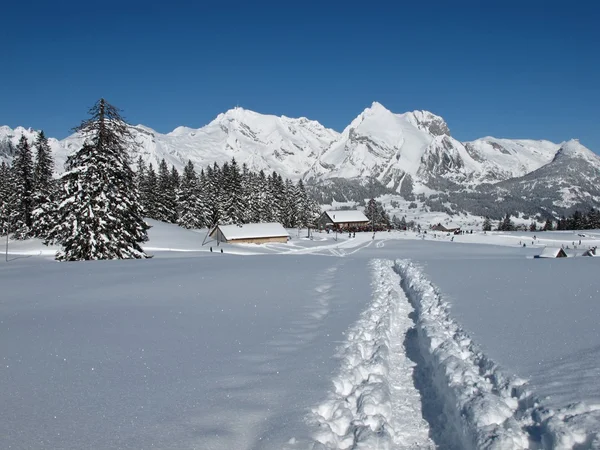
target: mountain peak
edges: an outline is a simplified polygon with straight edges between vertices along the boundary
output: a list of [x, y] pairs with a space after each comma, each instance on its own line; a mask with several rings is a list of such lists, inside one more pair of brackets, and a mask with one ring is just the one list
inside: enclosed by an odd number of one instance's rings
[[556, 153], [554, 160], [556, 161], [565, 158], [577, 158], [597, 161], [599, 157], [580, 143], [579, 139], [572, 139], [561, 143], [560, 148]]
[[416, 110], [414, 111], [403, 114], [403, 117], [410, 123], [419, 129], [425, 131], [434, 136], [441, 136], [445, 135], [450, 136], [450, 131], [447, 124], [443, 118], [428, 111], [424, 110]]
[[363, 113], [369, 114], [373, 114], [373, 115], [381, 113], [391, 113], [391, 111], [389, 110], [384, 106], [380, 103], [376, 101], [374, 101], [371, 106], [365, 109]]

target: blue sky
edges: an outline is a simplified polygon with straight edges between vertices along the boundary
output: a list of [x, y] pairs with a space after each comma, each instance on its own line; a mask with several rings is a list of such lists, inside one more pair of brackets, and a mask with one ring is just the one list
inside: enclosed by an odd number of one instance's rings
[[62, 1], [40, 2], [22, 0], [4, 5], [0, 39], [3, 57], [0, 72], [0, 124], [44, 129], [47, 135], [63, 138], [86, 116], [87, 109], [101, 96], [122, 109], [130, 123], [146, 125], [165, 133], [180, 125], [199, 127], [236, 105], [263, 113], [311, 118], [339, 131], [375, 100], [397, 113], [423, 108], [445, 117], [455, 138], [467, 140], [485, 136], [561, 140], [576, 138], [596, 152], [600, 152], [600, 2], [505, 1], [351, 2], [197, 2], [139, 2], [106, 0], [100, 3]]

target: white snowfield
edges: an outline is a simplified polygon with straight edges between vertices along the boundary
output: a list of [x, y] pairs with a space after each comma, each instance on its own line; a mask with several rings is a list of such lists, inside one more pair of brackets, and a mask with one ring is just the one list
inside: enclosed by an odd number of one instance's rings
[[600, 231], [529, 233], [494, 233], [451, 236], [444, 233], [422, 235], [406, 232], [346, 235], [291, 230], [288, 244], [246, 245], [220, 244], [225, 253], [211, 252], [206, 230], [192, 231], [153, 221], [146, 250], [155, 255], [151, 260], [56, 263], [40, 241], [9, 242], [9, 252], [0, 265], [0, 449], [8, 449], [362, 449], [600, 449], [600, 258], [533, 259], [545, 246], [588, 248], [600, 244]]

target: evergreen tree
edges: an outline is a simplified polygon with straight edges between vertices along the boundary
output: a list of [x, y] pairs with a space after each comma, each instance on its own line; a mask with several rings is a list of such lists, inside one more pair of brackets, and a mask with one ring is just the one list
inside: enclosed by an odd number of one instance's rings
[[215, 162], [212, 167], [207, 167], [206, 178], [206, 182], [204, 192], [204, 196], [207, 212], [208, 226], [211, 227], [219, 223], [220, 223], [221, 217], [221, 170], [217, 163]]
[[242, 183], [241, 175], [236, 161], [233, 158], [230, 164], [225, 163], [223, 167], [222, 198], [222, 205], [223, 223], [240, 224], [244, 224], [245, 206], [245, 200], [243, 196]]
[[151, 162], [144, 172], [144, 176], [142, 180], [140, 180], [141, 184], [141, 189], [140, 193], [142, 200], [142, 208], [144, 216], [152, 219], [159, 220], [158, 209], [159, 209], [158, 186], [158, 177]]
[[546, 231], [552, 231], [554, 227], [553, 226], [553, 222], [551, 219], [547, 219], [543, 227], [543, 230]]
[[514, 223], [513, 223], [511, 219], [511, 216], [508, 212], [501, 222], [499, 226], [499, 231], [514, 231], [515, 229]]
[[404, 216], [400, 219], [399, 224], [399, 229], [402, 230], [406, 230], [407, 228], [407, 226], [406, 217]]
[[157, 198], [156, 211], [157, 220], [170, 223], [176, 223], [177, 219], [177, 215], [176, 194], [172, 172], [170, 172], [165, 159], [162, 159], [159, 165], [158, 174], [158, 191], [156, 195]]
[[146, 166], [143, 159], [140, 154], [136, 162], [135, 183], [136, 187], [142, 198], [142, 203], [144, 203], [143, 194], [144, 185], [144, 181], [146, 174]]
[[41, 238], [45, 238], [56, 223], [56, 206], [55, 202], [56, 190], [56, 184], [53, 178], [54, 168], [54, 161], [52, 157], [51, 150], [43, 131], [40, 131], [34, 144], [36, 151], [36, 163], [34, 171], [34, 185], [33, 206], [34, 204], [33, 218], [32, 235]]
[[0, 235], [6, 235], [9, 231], [9, 219], [11, 210], [10, 206], [11, 194], [14, 190], [12, 186], [12, 174], [9, 166], [3, 161], [0, 165]]
[[75, 130], [86, 137], [85, 145], [67, 159], [66, 172], [61, 176], [62, 188], [58, 210], [58, 222], [51, 232], [47, 242], [59, 242], [64, 248], [57, 253], [56, 260], [66, 261], [109, 259], [136, 259], [148, 257], [139, 245], [147, 239], [147, 231], [149, 227], [142, 219], [139, 196], [134, 183], [134, 174], [130, 166], [128, 148], [133, 142], [126, 123], [115, 107], [101, 99], [89, 110], [90, 118], [84, 121]]
[[178, 214], [178, 224], [183, 227], [190, 229], [195, 229], [202, 228], [203, 224], [200, 216], [198, 213], [199, 200], [198, 195], [198, 179], [192, 162], [188, 161], [187, 165], [185, 166], [177, 194]]
[[600, 229], [600, 211], [594, 208], [593, 208], [588, 212], [587, 219], [587, 228], [590, 229]]
[[490, 231], [492, 230], [492, 226], [490, 218], [486, 216], [484, 219], [482, 226], [482, 231]]
[[567, 230], [568, 228], [568, 223], [566, 218], [563, 214], [563, 216], [561, 216], [557, 223], [556, 230]]
[[534, 232], [537, 231], [537, 223], [534, 221], [533, 220], [530, 224], [529, 229], [530, 232]]
[[16, 239], [24, 239], [29, 237], [33, 221], [32, 220], [34, 189], [34, 168], [31, 150], [27, 139], [22, 135], [16, 148], [16, 155], [12, 164], [13, 190], [10, 201], [11, 207], [11, 213], [9, 219], [10, 228]]
[[584, 217], [580, 211], [576, 210], [567, 222], [567, 225], [568, 229], [573, 230], [578, 230], [585, 229]]
[[197, 193], [198, 201], [196, 209], [199, 217], [199, 222], [200, 228], [209, 227], [212, 225], [210, 218], [210, 210], [208, 205], [207, 196], [207, 177], [203, 169], [202, 169], [200, 174]]

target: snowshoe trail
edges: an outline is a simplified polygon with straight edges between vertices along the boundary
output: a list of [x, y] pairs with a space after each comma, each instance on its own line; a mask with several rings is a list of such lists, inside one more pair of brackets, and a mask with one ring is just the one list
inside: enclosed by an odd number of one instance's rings
[[404, 338], [414, 324], [409, 316], [413, 309], [401, 290], [399, 277], [394, 271], [392, 261], [375, 260], [371, 262], [373, 294], [372, 302], [354, 326], [348, 331], [347, 340], [340, 351], [341, 369], [334, 381], [334, 388], [325, 401], [313, 409], [309, 420], [317, 429], [314, 435], [316, 448], [333, 449], [370, 448], [377, 449], [419, 449], [436, 448], [429, 436], [430, 432], [428, 423], [423, 419], [420, 394], [413, 384], [412, 378], [415, 364], [407, 357], [404, 348]]

